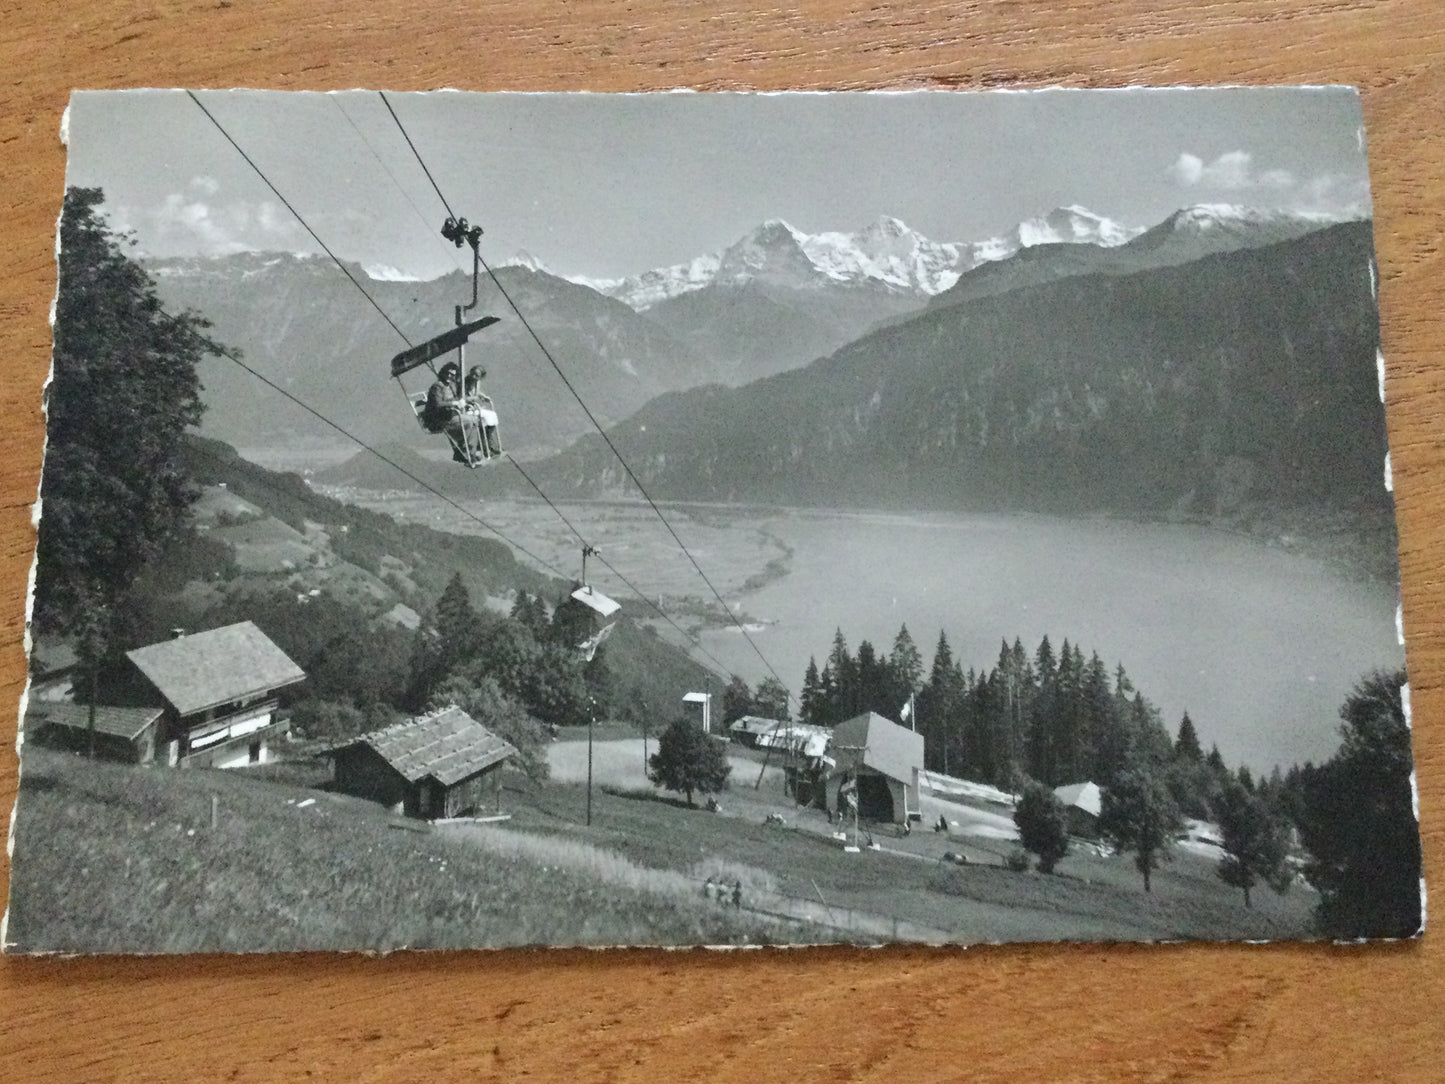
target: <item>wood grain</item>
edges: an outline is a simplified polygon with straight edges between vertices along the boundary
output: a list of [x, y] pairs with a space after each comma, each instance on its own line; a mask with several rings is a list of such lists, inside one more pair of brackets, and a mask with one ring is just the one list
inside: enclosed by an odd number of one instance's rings
[[[1373, 173], [1388, 390], [1427, 875], [1445, 860], [1445, 462], [1440, 437], [1445, 416], [1445, 138], [1445, 24], [1437, 0], [998, 0], [987, 2], [626, 3], [414, 0], [394, 5], [234, 0], [212, 4], [97, 0], [61, 9], [26, 0], [0, 5], [3, 175], [0, 197], [0, 321], [5, 349], [0, 436], [0, 700], [15, 705], [23, 685], [23, 605], [34, 540], [31, 516], [43, 439], [41, 392], [48, 365], [54, 226], [64, 182], [58, 120], [71, 88], [184, 85], [193, 87], [561, 89], [958, 87], [1196, 83], [1352, 83], [1363, 87]], [[573, 952], [335, 957], [29, 960], [0, 961], [0, 1080], [480, 1079], [941, 1080], [1438, 1079], [1445, 1046], [1441, 937], [1434, 933], [1418, 944], [1353, 948], [1317, 946], [1007, 947], [961, 951]], [[16, 759], [0, 756], [0, 808], [13, 803]]]

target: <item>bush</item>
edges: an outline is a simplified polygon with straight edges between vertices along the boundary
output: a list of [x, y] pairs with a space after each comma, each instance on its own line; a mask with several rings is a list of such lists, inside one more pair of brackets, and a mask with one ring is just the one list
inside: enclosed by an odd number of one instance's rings
[[1030, 860], [1028, 852], [1022, 846], [1016, 846], [1004, 857], [1004, 863], [1007, 868], [1015, 872], [1026, 872], [1030, 867]]
[[1031, 782], [1025, 785], [1024, 792], [1015, 809], [1014, 821], [1019, 830], [1022, 847], [1038, 856], [1038, 869], [1045, 873], [1052, 873], [1056, 865], [1068, 852], [1069, 844], [1065, 809], [1053, 791], [1040, 784]]

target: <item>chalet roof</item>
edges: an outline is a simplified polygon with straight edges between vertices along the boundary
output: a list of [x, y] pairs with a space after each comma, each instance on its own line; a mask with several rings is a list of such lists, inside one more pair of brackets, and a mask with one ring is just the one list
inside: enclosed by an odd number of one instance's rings
[[800, 756], [811, 758], [823, 757], [833, 733], [828, 728], [795, 722], [785, 723], [779, 722], [772, 730], [758, 737], [758, 744], [763, 747], [779, 748]]
[[[160, 707], [123, 707], [104, 705], [95, 705], [95, 729], [97, 733], [132, 741], [165, 710]], [[90, 705], [64, 701], [44, 701], [31, 699], [27, 705], [25, 720], [27, 729], [48, 725], [84, 731], [89, 730]]]
[[429, 776], [446, 786], [450, 786], [516, 754], [517, 750], [459, 708], [452, 706], [360, 736], [332, 753], [361, 744], [367, 745], [410, 782], [417, 782]]
[[780, 720], [750, 715], [745, 715], [733, 721], [729, 726], [730, 731], [755, 735], [765, 734], [785, 724]]
[[836, 761], [838, 771], [855, 771], [861, 757], [862, 766], [907, 784], [913, 783], [915, 771], [922, 769], [924, 761], [924, 740], [922, 735], [901, 726], [876, 713], [870, 712], [839, 724], [833, 728], [831, 752]]
[[1054, 793], [1065, 807], [1077, 808], [1096, 817], [1100, 815], [1102, 806], [1102, 798], [1100, 788], [1094, 782], [1088, 781], [1055, 788]]
[[172, 706], [182, 716], [246, 697], [267, 693], [303, 680], [306, 674], [249, 620], [232, 625], [171, 639], [127, 652], [127, 656]]

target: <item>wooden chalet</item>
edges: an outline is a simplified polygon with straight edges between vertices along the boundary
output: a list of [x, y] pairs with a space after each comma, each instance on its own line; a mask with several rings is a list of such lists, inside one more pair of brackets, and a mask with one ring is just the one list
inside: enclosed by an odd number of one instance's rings
[[457, 707], [452, 706], [363, 735], [328, 752], [334, 763], [334, 784], [338, 791], [378, 802], [401, 814], [428, 820], [463, 816], [481, 810], [487, 797], [498, 792], [491, 784], [495, 772], [518, 751]]
[[172, 639], [130, 651], [126, 656], [164, 702], [156, 739], [156, 759], [171, 765], [227, 768], [268, 761], [271, 743], [289, 731], [289, 718], [280, 711], [278, 692], [305, 679], [305, 673], [249, 620], [237, 624]]
[[[99, 756], [134, 764], [149, 764], [156, 758], [158, 727], [164, 711], [159, 707], [123, 707], [96, 704], [93, 717], [94, 752]], [[40, 743], [81, 752], [90, 752], [92, 740], [92, 710], [89, 705], [63, 701], [29, 699], [25, 715], [25, 733]]]
[[924, 736], [870, 711], [833, 727], [829, 751], [834, 763], [826, 781], [826, 807], [831, 812], [840, 812], [842, 803], [840, 791], [847, 780], [856, 780], [859, 815], [866, 820], [900, 823], [919, 817], [919, 774], [923, 767]]

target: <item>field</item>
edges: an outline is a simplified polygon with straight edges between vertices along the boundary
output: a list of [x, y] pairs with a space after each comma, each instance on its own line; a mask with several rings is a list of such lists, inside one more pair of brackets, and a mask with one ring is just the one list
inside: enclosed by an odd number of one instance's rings
[[[27, 745], [6, 942], [24, 952], [148, 952], [495, 947], [536, 944], [609, 945], [926, 941], [1260, 939], [1308, 937], [1314, 895], [1302, 886], [1281, 897], [1260, 889], [1251, 909], [1215, 876], [1213, 859], [1181, 849], [1145, 893], [1130, 859], [1076, 847], [1053, 876], [1008, 870], [1001, 859], [1012, 848], [1006, 814], [979, 802], [925, 797], [925, 825], [945, 815], [948, 833], [873, 826], [875, 848], [847, 854], [821, 811], [797, 808], [782, 793], [780, 774], [750, 751], [733, 751], [733, 779], [717, 813], [694, 807], [645, 783], [640, 738], [610, 735], [595, 745], [591, 827], [586, 825], [585, 742], [569, 739], [550, 745], [553, 778], [541, 785], [509, 775], [503, 796], [507, 823], [427, 825], [391, 815], [379, 806], [316, 788], [326, 775], [317, 761], [277, 762], [252, 773], [122, 767]], [[730, 886], [722, 901], [708, 898], [709, 879]], [[965, 866], [943, 859], [946, 851], [969, 858]]]
[[[972, 942], [1011, 940], [1248, 940], [1308, 937], [1315, 894], [1303, 885], [1282, 896], [1257, 889], [1252, 909], [1215, 875], [1215, 859], [1182, 848], [1153, 878], [1153, 892], [1146, 894], [1130, 856], [1108, 856], [1077, 846], [1052, 876], [1005, 869], [1002, 858], [1011, 848], [1008, 813], [977, 803], [924, 797], [924, 823], [905, 837], [891, 825], [873, 830], [879, 849], [845, 854], [821, 811], [798, 808], [782, 794], [780, 777], [770, 768], [757, 789], [759, 754], [734, 750], [731, 786], [720, 798], [721, 814], [686, 808], [679, 798], [653, 791], [642, 774], [640, 741], [624, 739], [595, 743], [592, 829], [584, 828], [585, 742], [564, 740], [550, 747], [553, 781], [513, 799], [515, 828], [590, 841], [650, 868], [686, 870], [707, 859], [768, 871], [780, 896], [827, 904], [819, 919], [865, 939], [895, 919], [924, 939]], [[947, 835], [928, 830], [941, 812], [951, 824]], [[966, 867], [942, 861], [947, 851], [968, 856]], [[764, 823], [769, 813], [782, 814], [788, 826]]]
[[[492, 947], [538, 944], [566, 945], [795, 943], [819, 939], [808, 925], [720, 907], [702, 898], [684, 878], [664, 876], [579, 843], [540, 840], [520, 845], [500, 834], [474, 833], [470, 839], [391, 816], [377, 805], [238, 772], [148, 770], [99, 762], [31, 746], [25, 748], [7, 935], [10, 947], [28, 952], [171, 952]], [[219, 812], [212, 828], [212, 798]]]

